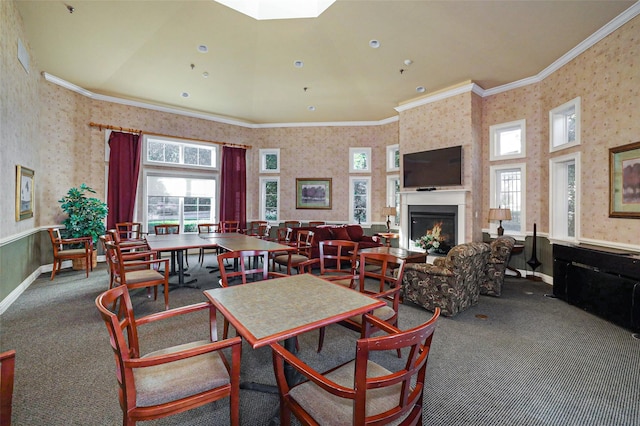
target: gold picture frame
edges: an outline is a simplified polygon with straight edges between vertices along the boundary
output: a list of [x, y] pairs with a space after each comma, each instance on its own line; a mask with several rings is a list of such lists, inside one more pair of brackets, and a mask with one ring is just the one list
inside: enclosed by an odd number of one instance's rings
[[640, 142], [633, 143], [609, 149], [610, 165], [610, 202], [609, 217], [620, 218], [633, 218], [640, 219]]
[[16, 194], [15, 198], [16, 202], [16, 221], [19, 221], [33, 217], [34, 207], [34, 170], [18, 165], [16, 167]]
[[296, 209], [332, 209], [332, 178], [296, 178]]

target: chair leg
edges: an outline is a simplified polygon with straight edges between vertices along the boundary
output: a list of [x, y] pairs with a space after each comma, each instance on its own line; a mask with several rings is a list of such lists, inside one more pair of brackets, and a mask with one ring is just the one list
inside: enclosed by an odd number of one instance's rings
[[319, 329], [319, 338], [317, 352], [320, 353], [322, 349], [324, 341], [325, 333], [325, 327], [323, 327]]
[[[169, 310], [169, 286], [168, 282], [165, 282], [164, 285], [164, 289], [163, 289], [165, 305], [165, 310]], [[157, 285], [156, 288], [157, 290]]]
[[60, 266], [61, 262], [61, 260], [54, 260], [53, 266], [52, 269], [52, 274], [50, 280], [53, 280], [57, 271], [57, 270]]

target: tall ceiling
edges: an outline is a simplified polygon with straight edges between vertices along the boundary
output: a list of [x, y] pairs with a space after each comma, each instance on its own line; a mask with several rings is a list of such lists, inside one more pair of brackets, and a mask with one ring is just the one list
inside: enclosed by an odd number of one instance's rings
[[[228, 118], [253, 124], [362, 121], [379, 121], [398, 115], [394, 108], [405, 102], [472, 80], [485, 90], [535, 76], [634, 4], [634, 1], [612, 0], [528, 1], [479, 1], [339, 0], [316, 19], [258, 21], [211, 0], [189, 1], [106, 1], [86, 0], [16, 1], [26, 29], [28, 43], [38, 69], [96, 94]], [[370, 48], [370, 40], [379, 40], [379, 48]], [[198, 46], [207, 46], [207, 53], [200, 52]], [[417, 86], [425, 87], [425, 92], [416, 92]], [[302, 61], [303, 67], [294, 66], [295, 61]]]

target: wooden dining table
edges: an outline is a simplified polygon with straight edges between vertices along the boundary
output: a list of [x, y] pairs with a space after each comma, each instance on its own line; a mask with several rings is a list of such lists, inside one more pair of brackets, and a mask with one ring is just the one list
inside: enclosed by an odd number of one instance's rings
[[[292, 353], [296, 352], [294, 336], [326, 326], [356, 315], [361, 315], [383, 306], [385, 302], [362, 293], [328, 281], [311, 274], [300, 274], [285, 277], [255, 282], [249, 284], [206, 290], [204, 294], [221, 314], [234, 326], [237, 331], [254, 349], [277, 342], [284, 341], [284, 346]], [[295, 374], [291, 366], [285, 366], [288, 383], [295, 383]]]

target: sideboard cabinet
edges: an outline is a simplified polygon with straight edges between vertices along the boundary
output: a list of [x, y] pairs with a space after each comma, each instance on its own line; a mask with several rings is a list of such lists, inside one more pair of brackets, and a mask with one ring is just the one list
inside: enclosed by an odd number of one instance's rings
[[586, 245], [577, 245], [567, 246], [554, 244], [553, 249], [553, 295], [569, 303], [635, 332], [640, 332], [640, 255], [618, 250]]

